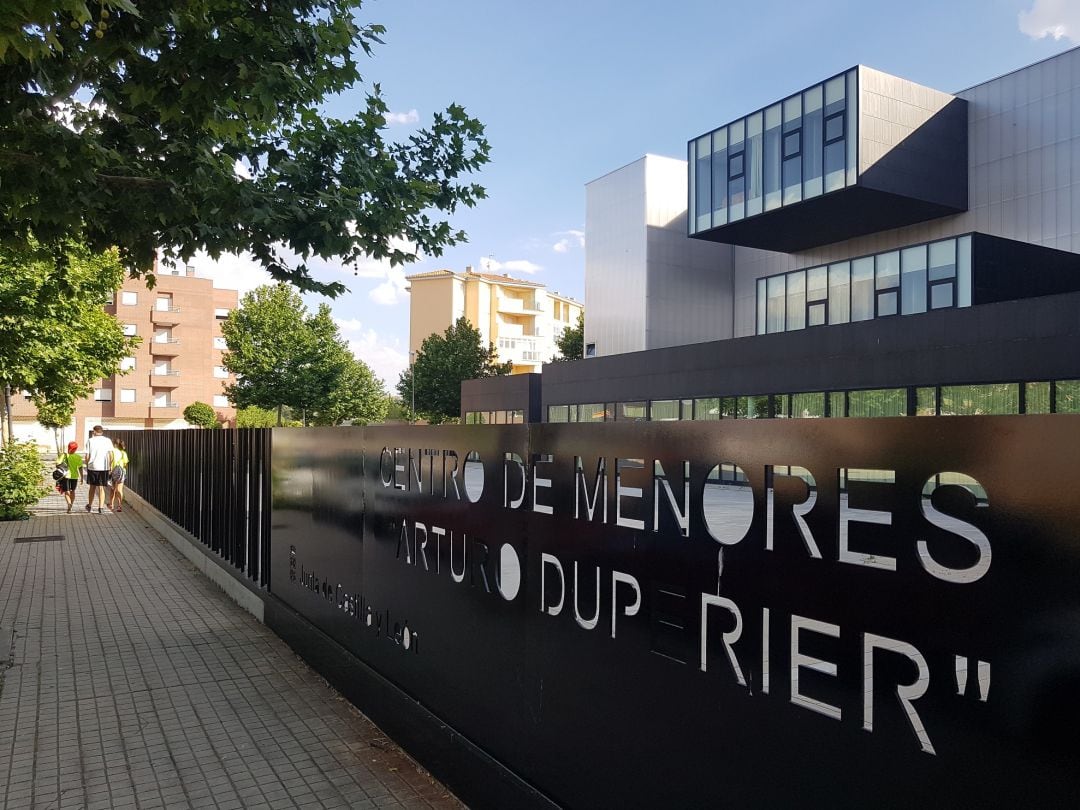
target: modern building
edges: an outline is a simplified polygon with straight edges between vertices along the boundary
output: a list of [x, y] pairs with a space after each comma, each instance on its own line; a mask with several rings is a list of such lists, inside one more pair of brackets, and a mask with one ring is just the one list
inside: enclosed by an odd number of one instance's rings
[[[221, 365], [225, 346], [219, 325], [238, 304], [237, 290], [215, 288], [211, 279], [197, 277], [191, 269], [157, 270], [155, 287], [149, 290], [144, 280], [127, 278], [105, 310], [119, 319], [126, 334], [143, 338], [135, 353], [121, 362], [121, 373], [99, 381], [91, 398], [77, 403], [73, 424], [65, 432], [65, 437], [81, 441], [97, 423], [108, 429], [165, 429], [189, 427], [181, 415], [186, 406], [199, 400], [213, 406], [223, 424], [233, 423], [236, 414], [224, 394], [224, 386], [234, 379]], [[38, 424], [34, 406], [27, 396], [15, 395], [12, 402], [13, 427], [20, 438], [37, 440], [43, 446], [53, 445], [53, 433]]]
[[557, 354], [556, 340], [565, 328], [576, 324], [584, 307], [572, 298], [549, 290], [542, 284], [495, 274], [474, 272], [470, 266], [462, 273], [444, 269], [409, 276], [410, 303], [410, 357], [418, 351], [424, 339], [434, 333], [441, 333], [464, 315], [480, 333], [482, 341], [496, 346], [500, 362], [513, 362], [512, 374], [538, 372], [544, 362], [549, 361]]
[[[687, 163], [667, 159], [645, 158], [588, 184], [586, 268], [586, 361], [548, 365], [543, 371], [540, 412], [528, 411], [527, 420], [573, 421], [1080, 412], [1080, 50], [1075, 49], [952, 95], [860, 66], [825, 79], [689, 141]], [[472, 381], [463, 387], [463, 416], [476, 400]]]

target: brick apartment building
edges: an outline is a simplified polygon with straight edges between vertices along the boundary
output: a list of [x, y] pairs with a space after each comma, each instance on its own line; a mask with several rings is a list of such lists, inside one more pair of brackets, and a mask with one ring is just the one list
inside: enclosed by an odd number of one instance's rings
[[[199, 400], [213, 406], [223, 424], [233, 424], [236, 414], [224, 395], [224, 386], [233, 380], [221, 365], [225, 346], [219, 325], [238, 304], [237, 290], [215, 289], [211, 279], [196, 277], [192, 268], [184, 270], [158, 270], [154, 289], [150, 290], [142, 279], [127, 279], [105, 311], [116, 316], [127, 334], [143, 338], [133, 355], [122, 361], [122, 373], [98, 381], [92, 397], [78, 402], [72, 424], [64, 431], [64, 440], [82, 441], [96, 423], [108, 429], [169, 429], [189, 427], [182, 417], [184, 407]], [[17, 392], [12, 399], [13, 426], [18, 439], [33, 439], [43, 446], [53, 446], [53, 431], [43, 428], [36, 420], [36, 409], [28, 398]]]

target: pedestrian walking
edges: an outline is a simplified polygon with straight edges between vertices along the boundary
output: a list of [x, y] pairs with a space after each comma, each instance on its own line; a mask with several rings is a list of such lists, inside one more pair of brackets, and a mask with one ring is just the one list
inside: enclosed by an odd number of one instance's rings
[[72, 441], [67, 444], [67, 452], [60, 455], [57, 459], [57, 466], [65, 475], [57, 481], [57, 488], [63, 495], [67, 504], [67, 513], [71, 512], [73, 507], [77, 485], [81, 479], [84, 460], [83, 455], [77, 452], [78, 448], [77, 442]]
[[129, 460], [124, 441], [118, 438], [113, 444], [114, 448], [111, 473], [110, 477], [112, 486], [109, 506], [114, 512], [121, 513], [126, 477], [126, 470]]
[[110, 439], [104, 435], [103, 426], [97, 425], [93, 429], [91, 438], [87, 443], [84, 455], [87, 470], [86, 477], [89, 486], [88, 501], [85, 508], [87, 512], [91, 512], [94, 495], [97, 494], [98, 504], [98, 513], [103, 514], [105, 491], [108, 486], [113, 465], [114, 448]]

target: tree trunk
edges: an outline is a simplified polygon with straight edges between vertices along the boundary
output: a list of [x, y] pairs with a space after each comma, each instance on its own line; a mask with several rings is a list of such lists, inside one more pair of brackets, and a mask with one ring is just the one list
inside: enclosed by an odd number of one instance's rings
[[277, 426], [280, 427], [282, 426], [282, 416], [283, 406], [279, 404], [277, 411]]

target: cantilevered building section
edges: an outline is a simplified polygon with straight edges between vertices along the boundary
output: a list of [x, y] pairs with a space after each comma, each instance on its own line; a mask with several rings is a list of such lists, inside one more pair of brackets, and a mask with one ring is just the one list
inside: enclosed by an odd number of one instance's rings
[[[1080, 412], [1080, 117], [1080, 48], [955, 93], [941, 92], [859, 65], [689, 140], [681, 194], [673, 197], [672, 160], [648, 157], [587, 184], [587, 301], [586, 342], [592, 358], [544, 367], [540, 410], [528, 418], [556, 421], [941, 415], [950, 414]], [[510, 399], [529, 407], [521, 391]], [[495, 407], [490, 384], [484, 402]], [[662, 238], [678, 232], [682, 242]]]

